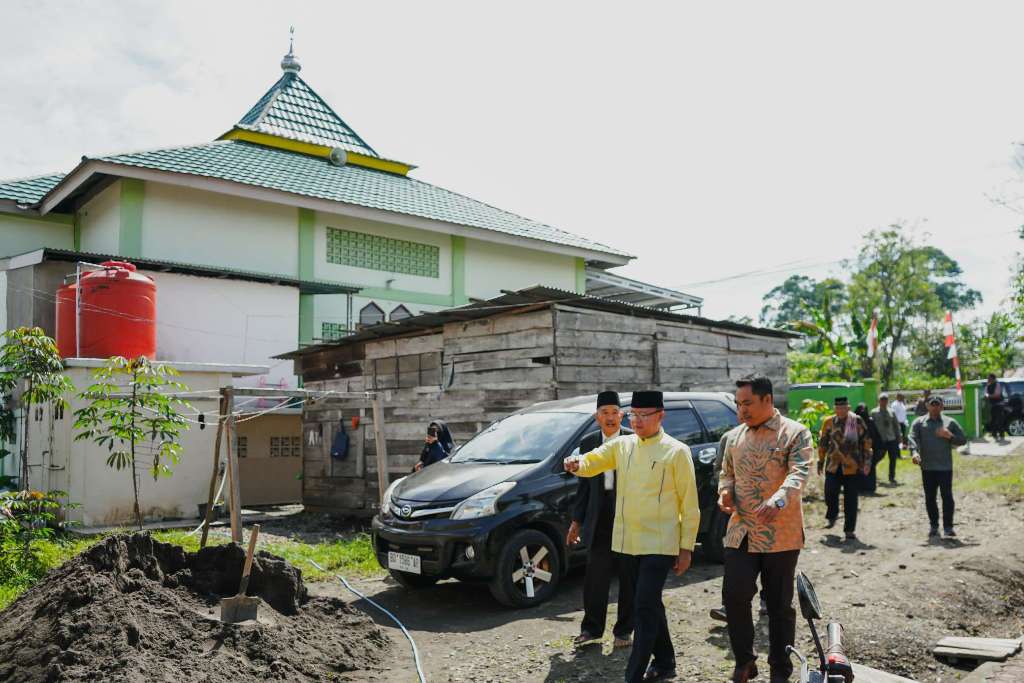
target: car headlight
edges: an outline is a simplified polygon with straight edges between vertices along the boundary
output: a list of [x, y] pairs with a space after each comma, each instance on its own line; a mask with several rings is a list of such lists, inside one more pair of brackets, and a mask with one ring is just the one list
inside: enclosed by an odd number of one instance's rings
[[391, 506], [391, 500], [393, 492], [397, 485], [405, 479], [405, 477], [401, 477], [390, 484], [390, 486], [385, 491], [381, 505], [381, 514], [390, 514]]
[[697, 458], [700, 463], [704, 465], [709, 465], [713, 464], [717, 457], [718, 453], [717, 447], [706, 447], [697, 452]]
[[499, 498], [515, 486], [516, 482], [502, 482], [486, 489], [468, 498], [458, 505], [452, 514], [451, 519], [455, 520], [476, 518], [494, 515], [497, 511], [496, 506]]

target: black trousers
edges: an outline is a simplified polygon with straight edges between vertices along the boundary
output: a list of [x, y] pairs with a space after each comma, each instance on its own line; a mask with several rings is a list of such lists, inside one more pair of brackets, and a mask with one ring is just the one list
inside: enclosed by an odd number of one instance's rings
[[618, 594], [617, 617], [612, 634], [623, 639], [632, 635], [634, 626], [635, 565], [630, 559], [611, 550], [612, 532], [614, 521], [614, 499], [602, 501], [601, 512], [588, 556], [583, 590], [584, 614], [580, 630], [598, 638], [603, 635], [607, 617], [610, 582], [614, 573], [618, 574]]
[[635, 620], [635, 637], [625, 673], [625, 683], [636, 683], [641, 681], [653, 654], [653, 664], [662, 669], [675, 668], [675, 658], [662, 597], [662, 591], [669, 571], [674, 565], [676, 557], [665, 555], [641, 555], [637, 556], [623, 556], [632, 561], [636, 569], [636, 584], [634, 608]]
[[1006, 432], [1007, 421], [1005, 408], [1003, 402], [993, 403], [989, 403], [989, 411], [990, 417], [988, 425], [988, 430], [993, 437], [998, 438], [1002, 437]]
[[860, 472], [850, 475], [843, 474], [841, 469], [834, 473], [826, 473], [824, 492], [826, 504], [826, 518], [831, 521], [837, 520], [839, 513], [839, 499], [841, 490], [843, 494], [844, 532], [855, 532], [858, 510], [858, 498], [862, 476]]
[[897, 462], [900, 457], [900, 442], [897, 440], [881, 442], [880, 453], [875, 462], [880, 462], [887, 454], [889, 459], [889, 481], [893, 484], [896, 480], [896, 472]]
[[936, 494], [941, 491], [942, 503], [942, 510], [943, 528], [948, 529], [953, 529], [955, 505], [952, 493], [952, 471], [942, 471], [922, 470], [922, 481], [924, 490], [926, 510], [932, 527], [937, 527], [939, 522], [939, 515]]
[[767, 604], [769, 623], [769, 665], [773, 674], [787, 676], [793, 673], [793, 665], [785, 648], [794, 644], [796, 613], [793, 604], [795, 573], [800, 550], [795, 550], [772, 553], [752, 553], [748, 551], [747, 539], [745, 538], [738, 549], [726, 548], [723, 587], [723, 600], [726, 610], [729, 638], [737, 666], [742, 666], [756, 659], [754, 648], [754, 627], [751, 611], [751, 602], [757, 591], [756, 580], [760, 573], [763, 595]]

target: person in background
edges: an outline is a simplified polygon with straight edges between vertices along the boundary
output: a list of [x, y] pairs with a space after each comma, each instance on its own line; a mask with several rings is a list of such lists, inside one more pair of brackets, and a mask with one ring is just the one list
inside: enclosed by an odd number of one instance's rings
[[564, 469], [583, 477], [593, 477], [614, 469], [617, 475], [616, 517], [613, 530], [612, 549], [628, 558], [635, 565], [636, 586], [634, 600], [635, 641], [625, 671], [626, 683], [661, 680], [676, 676], [676, 659], [661, 594], [670, 569], [680, 576], [689, 569], [700, 521], [700, 513], [693, 461], [688, 446], [668, 435], [662, 428], [665, 413], [662, 391], [636, 391], [632, 396], [630, 421], [635, 433], [607, 441], [594, 451], [564, 459]]
[[989, 421], [987, 428], [994, 439], [1004, 440], [1006, 431], [1006, 402], [1007, 394], [1005, 386], [998, 381], [994, 373], [989, 373], [985, 387], [985, 398], [989, 407]]
[[890, 485], [896, 486], [896, 468], [900, 455], [900, 445], [903, 435], [898, 417], [889, 406], [889, 395], [883, 392], [879, 397], [879, 405], [871, 414], [871, 418], [878, 436], [878, 440], [873, 442], [875, 453], [875, 467], [887, 454], [889, 459], [888, 473]]
[[931, 396], [931, 390], [925, 389], [915, 405], [914, 413], [918, 417], [928, 414], [927, 405], [928, 400]]
[[[630, 647], [633, 630], [633, 601], [635, 586], [632, 563], [612, 550], [612, 537], [616, 506], [616, 478], [614, 470], [608, 470], [601, 476], [580, 481], [572, 505], [572, 519], [566, 538], [567, 545], [571, 547], [582, 540], [588, 548], [583, 594], [584, 610], [580, 633], [573, 641], [578, 646], [601, 638], [605, 630], [610, 583], [613, 573], [618, 575], [617, 620], [613, 627], [614, 648]], [[634, 432], [621, 427], [623, 414], [618, 393], [613, 390], [598, 393], [595, 419], [601, 429], [584, 435], [580, 443], [579, 452], [587, 453], [596, 449], [606, 441]]]
[[896, 397], [891, 406], [892, 411], [900, 425], [901, 433], [901, 443], [907, 444], [907, 434], [909, 429], [909, 425], [907, 417], [907, 407], [905, 401], [905, 397], [903, 393], [897, 393]]
[[428, 426], [425, 444], [421, 452], [419, 461], [413, 471], [419, 471], [425, 467], [440, 461], [449, 456], [454, 449], [454, 443], [447, 425], [442, 420], [433, 420]]
[[936, 495], [941, 490], [942, 504], [942, 517], [944, 533], [947, 537], [955, 537], [954, 522], [955, 505], [952, 493], [953, 447], [965, 445], [968, 440], [958, 422], [942, 414], [943, 402], [942, 397], [934, 396], [929, 398], [927, 415], [915, 419], [910, 431], [910, 445], [913, 456], [913, 462], [921, 467], [926, 508], [930, 524], [929, 538], [939, 537], [939, 517]]
[[746, 683], [758, 677], [750, 603], [757, 590], [756, 582], [759, 574], [768, 609], [770, 682], [778, 683], [789, 680], [794, 668], [787, 649], [794, 644], [796, 617], [793, 602], [795, 568], [805, 539], [802, 509], [802, 493], [814, 459], [813, 443], [809, 430], [799, 422], [783, 417], [775, 407], [771, 379], [756, 373], [736, 381], [736, 402], [741, 425], [727, 434], [719, 481], [719, 508], [730, 517], [725, 543], [725, 561], [722, 595], [726, 613], [730, 643], [735, 659], [735, 666], [731, 680], [735, 683]]
[[870, 453], [870, 460], [871, 464], [869, 472], [865, 475], [861, 485], [860, 493], [867, 495], [876, 495], [877, 487], [876, 466], [883, 456], [880, 451], [880, 439], [878, 430], [864, 402], [857, 405], [853, 412], [868, 426], [868, 432], [872, 446]]
[[844, 529], [846, 541], [855, 541], [859, 490], [862, 477], [870, 471], [872, 455], [872, 447], [867, 425], [857, 415], [851, 414], [848, 398], [836, 397], [834, 401], [835, 414], [824, 419], [822, 423], [819, 444], [818, 473], [825, 472], [826, 528], [833, 528], [839, 515], [839, 496], [843, 493]]

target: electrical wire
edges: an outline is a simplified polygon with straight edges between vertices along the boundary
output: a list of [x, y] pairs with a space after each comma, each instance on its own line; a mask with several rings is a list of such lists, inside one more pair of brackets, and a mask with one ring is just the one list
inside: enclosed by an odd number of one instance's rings
[[[335, 577], [339, 579], [348, 590], [357, 596], [375, 607], [392, 619], [399, 627], [410, 643], [412, 650], [416, 669], [420, 683], [426, 683], [426, 678], [423, 672], [420, 660], [418, 649], [414, 640], [408, 630], [397, 617], [385, 608], [376, 602], [352, 587], [344, 577], [337, 573]], [[325, 569], [318, 564], [315, 560], [307, 559], [309, 563], [322, 572], [327, 573]]]

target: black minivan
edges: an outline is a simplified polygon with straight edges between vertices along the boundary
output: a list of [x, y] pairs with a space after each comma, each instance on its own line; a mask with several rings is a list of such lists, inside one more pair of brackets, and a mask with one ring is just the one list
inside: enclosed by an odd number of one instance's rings
[[[563, 459], [576, 451], [582, 436], [599, 428], [593, 418], [595, 395], [535, 404], [490, 425], [444, 460], [392, 483], [385, 493], [381, 510], [371, 523], [377, 560], [403, 587], [424, 589], [445, 578], [487, 582], [494, 597], [505, 606], [530, 607], [551, 598], [562, 576], [575, 565], [585, 562], [587, 550], [583, 543], [568, 549], [564, 541], [570, 521], [570, 505], [578, 484], [576, 476], [563, 472]], [[732, 395], [721, 393], [666, 392], [664, 431], [690, 446], [694, 463], [702, 518], [698, 539], [709, 558], [721, 562], [727, 518], [717, 510], [717, 481], [714, 466], [719, 438], [738, 423]], [[621, 398], [626, 406], [631, 396], [625, 393]]]

